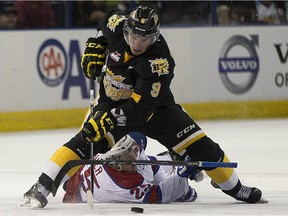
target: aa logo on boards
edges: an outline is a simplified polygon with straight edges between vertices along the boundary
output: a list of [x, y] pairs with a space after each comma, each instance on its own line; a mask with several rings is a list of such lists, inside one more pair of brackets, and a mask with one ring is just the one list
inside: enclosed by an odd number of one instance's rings
[[36, 59], [37, 70], [40, 77], [43, 83], [49, 87], [58, 87], [63, 83], [63, 90], [62, 99], [68, 99], [69, 97], [70, 89], [75, 88], [80, 89], [80, 93], [83, 98], [88, 98], [88, 91], [84, 76], [80, 65], [81, 59], [81, 53], [78, 41], [74, 40], [70, 40], [69, 47], [65, 49], [63, 45], [59, 40], [55, 39], [46, 39], [39, 48]]
[[43, 82], [47, 85], [53, 87], [58, 85], [64, 80], [67, 68], [67, 58], [65, 50], [62, 44], [58, 41], [54, 39], [50, 39], [45, 41], [39, 49], [39, 51], [37, 57], [37, 66], [38, 72]]

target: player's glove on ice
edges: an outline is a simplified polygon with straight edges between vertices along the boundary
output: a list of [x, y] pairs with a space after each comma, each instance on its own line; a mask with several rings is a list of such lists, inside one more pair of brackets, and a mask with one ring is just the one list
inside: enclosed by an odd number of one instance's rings
[[90, 79], [91, 75], [91, 70], [95, 73], [95, 77], [92, 78], [94, 79], [100, 75], [101, 71], [102, 68], [105, 63], [106, 55], [106, 51], [107, 43], [104, 37], [100, 36], [101, 37], [94, 38], [92, 37], [87, 40], [86, 44], [86, 48], [84, 54], [82, 55], [81, 64], [82, 69], [85, 76]]
[[113, 130], [115, 126], [117, 123], [117, 121], [113, 115], [109, 112], [101, 111], [97, 111], [94, 116], [95, 117], [91, 118], [88, 122], [85, 122], [81, 132], [82, 139], [86, 142], [89, 143], [93, 141], [97, 142], [101, 140], [109, 131]]
[[[199, 182], [203, 180], [204, 178], [204, 176], [201, 170], [195, 167], [191, 166], [179, 166], [177, 169], [177, 175], [181, 177], [185, 177], [191, 179], [189, 180], [194, 180], [195, 182]], [[193, 160], [191, 158], [187, 156], [185, 159], [185, 161], [190, 162]]]

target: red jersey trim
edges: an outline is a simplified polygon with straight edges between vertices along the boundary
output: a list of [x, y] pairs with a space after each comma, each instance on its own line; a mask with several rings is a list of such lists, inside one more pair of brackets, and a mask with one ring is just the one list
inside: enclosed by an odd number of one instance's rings
[[144, 179], [142, 175], [136, 171], [132, 172], [118, 171], [109, 166], [104, 164], [103, 167], [106, 172], [114, 183], [121, 188], [128, 189], [130, 189], [136, 187], [140, 185], [144, 182]]

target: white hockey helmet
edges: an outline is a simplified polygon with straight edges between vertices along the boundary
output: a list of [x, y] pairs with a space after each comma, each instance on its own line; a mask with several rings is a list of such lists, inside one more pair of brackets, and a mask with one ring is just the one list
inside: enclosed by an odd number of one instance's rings
[[120, 139], [109, 151], [103, 154], [101, 154], [101, 158], [108, 160], [112, 159], [116, 159], [120, 156], [129, 152], [133, 150], [137, 145], [136, 141], [130, 136], [128, 135], [126, 135]]

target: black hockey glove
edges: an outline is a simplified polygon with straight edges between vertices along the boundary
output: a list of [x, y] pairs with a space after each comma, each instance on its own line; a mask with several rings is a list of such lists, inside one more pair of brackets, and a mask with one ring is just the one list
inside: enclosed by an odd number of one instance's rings
[[90, 143], [93, 141], [98, 142], [102, 140], [109, 131], [113, 130], [115, 126], [113, 126], [117, 124], [117, 121], [113, 115], [109, 112], [101, 111], [97, 111], [94, 116], [95, 117], [91, 118], [88, 122], [85, 122], [83, 128], [82, 127], [81, 134], [82, 138], [85, 142]]
[[95, 73], [95, 77], [93, 77], [94, 79], [100, 75], [101, 71], [102, 68], [105, 63], [107, 42], [106, 43], [104, 36], [99, 36], [101, 37], [95, 38], [92, 37], [87, 40], [86, 44], [86, 48], [84, 54], [82, 55], [81, 64], [82, 69], [85, 76], [90, 79], [91, 75], [91, 69]]

